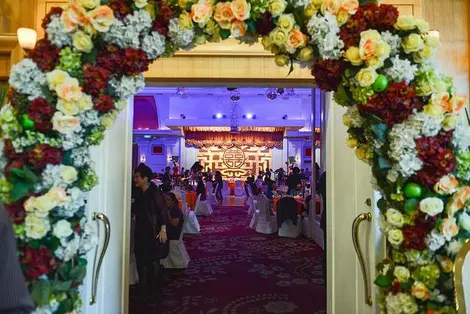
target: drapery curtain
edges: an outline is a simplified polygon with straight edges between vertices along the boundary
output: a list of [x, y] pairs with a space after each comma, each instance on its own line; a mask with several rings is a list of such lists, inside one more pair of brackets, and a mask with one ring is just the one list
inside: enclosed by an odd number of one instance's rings
[[283, 132], [240, 132], [235, 134], [227, 132], [197, 132], [187, 131], [185, 134], [185, 141], [187, 146], [203, 147], [235, 145], [240, 146], [255, 146], [262, 147], [264, 146], [270, 148], [274, 147], [278, 148], [282, 148], [283, 140]]

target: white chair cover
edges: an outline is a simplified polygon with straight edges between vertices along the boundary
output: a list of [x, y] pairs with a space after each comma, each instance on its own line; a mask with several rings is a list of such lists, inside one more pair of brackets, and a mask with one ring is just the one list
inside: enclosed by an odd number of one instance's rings
[[181, 198], [183, 210], [187, 208], [189, 208], [187, 204], [186, 197], [186, 192], [182, 190], [181, 193]]
[[198, 216], [210, 216], [213, 212], [211, 204], [206, 201], [202, 201], [200, 200], [201, 196], [201, 194], [200, 194], [197, 199], [194, 212]]
[[279, 228], [279, 233], [277, 234], [281, 237], [285, 237], [296, 238], [300, 236], [302, 232], [302, 218], [299, 214], [297, 220], [297, 225], [295, 226], [291, 220], [286, 221], [282, 223], [281, 228]]
[[278, 232], [277, 219], [275, 215], [270, 217], [269, 221], [265, 218], [267, 217], [266, 213], [259, 211], [259, 217], [255, 230], [256, 232], [264, 234], [273, 234]]
[[243, 187], [242, 186], [242, 181], [238, 180], [235, 183], [234, 195], [238, 197], [242, 197], [245, 196], [245, 191]]
[[249, 206], [248, 211], [248, 213], [250, 216], [254, 214], [256, 210], [255, 202], [254, 201], [253, 196], [249, 196], [248, 198], [247, 205]]
[[183, 230], [184, 233], [189, 234], [199, 234], [200, 232], [200, 225], [197, 218], [196, 213], [195, 215], [194, 211], [188, 211], [188, 216], [186, 225], [184, 229]]
[[230, 189], [228, 183], [228, 181], [224, 180], [223, 183], [223, 188], [221, 192], [222, 192], [222, 197], [224, 198], [231, 195]]
[[206, 190], [206, 200], [210, 203], [212, 203], [214, 199], [213, 190], [213, 183], [211, 181], [207, 181], [205, 184]]
[[216, 183], [215, 188], [214, 188], [207, 192], [211, 194], [210, 197], [210, 201], [209, 203], [213, 204], [217, 204], [217, 199], [216, 192], [218, 187], [218, 183], [217, 185]]
[[184, 214], [183, 226], [182, 231], [180, 234], [179, 240], [169, 240], [169, 255], [164, 259], [160, 261], [161, 265], [162, 265], [166, 268], [183, 269], [187, 268], [190, 261], [190, 258], [185, 247], [183, 240], [183, 236], [184, 232], [183, 231], [187, 223], [189, 213], [187, 210]]
[[260, 211], [258, 210], [256, 210], [254, 215], [253, 215], [251, 220], [249, 226], [251, 229], [256, 230], [256, 226], [257, 227], [260, 215]]

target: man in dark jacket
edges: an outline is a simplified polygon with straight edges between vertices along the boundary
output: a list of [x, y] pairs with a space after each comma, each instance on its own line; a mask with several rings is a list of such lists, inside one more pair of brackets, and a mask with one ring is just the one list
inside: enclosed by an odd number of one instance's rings
[[27, 287], [20, 265], [17, 255], [17, 247], [10, 219], [9, 218], [3, 205], [0, 204], [0, 314], [29, 314], [35, 309]]

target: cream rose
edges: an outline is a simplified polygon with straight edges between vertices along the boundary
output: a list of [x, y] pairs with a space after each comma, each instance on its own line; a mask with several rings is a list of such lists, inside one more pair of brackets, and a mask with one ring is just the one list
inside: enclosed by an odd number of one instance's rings
[[50, 189], [50, 190], [47, 194], [48, 197], [54, 202], [55, 202], [56, 206], [63, 206], [68, 203], [69, 199], [65, 190], [65, 189], [58, 187], [54, 187]]
[[47, 217], [49, 213], [53, 208], [57, 207], [57, 205], [56, 201], [51, 198], [48, 194], [46, 194], [35, 198], [33, 207], [34, 205], [35, 210], [34, 212], [36, 216], [41, 217]]
[[423, 110], [424, 112], [429, 115], [436, 118], [440, 118], [445, 114], [445, 110], [442, 107], [431, 104], [429, 104], [425, 106], [424, 105]]
[[396, 24], [394, 26], [396, 29], [405, 31], [414, 29], [416, 26], [416, 21], [414, 17], [413, 16], [405, 15], [400, 15], [397, 20]]
[[452, 175], [446, 175], [448, 176], [443, 176], [434, 186], [434, 191], [439, 194], [442, 195], [449, 195], [455, 193], [459, 184], [458, 180]]
[[359, 50], [361, 58], [364, 60], [368, 59], [375, 55], [377, 47], [378, 42], [382, 39], [379, 33], [375, 30], [369, 30], [367, 31], [361, 32], [361, 39], [359, 45]]
[[445, 131], [449, 131], [455, 129], [458, 124], [461, 120], [462, 116], [459, 114], [446, 114], [443, 123], [442, 121], [442, 126]]
[[375, 54], [377, 57], [388, 58], [391, 52], [391, 48], [389, 44], [387, 42], [383, 41], [379, 41], [377, 44], [376, 48], [376, 52]]
[[340, 6], [340, 0], [324, 0], [321, 6], [321, 11], [324, 16], [327, 12], [332, 14], [335, 15], [338, 13]]
[[214, 16], [215, 21], [219, 24], [222, 29], [230, 29], [231, 27], [231, 22], [233, 21], [234, 17], [230, 4], [230, 2], [220, 2], [216, 4]]
[[34, 239], [41, 239], [46, 236], [47, 232], [50, 230], [50, 226], [48, 218], [42, 217], [38, 217], [34, 214], [30, 214], [26, 216], [25, 221], [25, 232], [27, 237]]
[[278, 19], [277, 25], [287, 31], [291, 31], [294, 28], [295, 24], [295, 19], [293, 14], [282, 14]]
[[104, 33], [108, 31], [110, 26], [113, 24], [114, 20], [114, 15], [113, 11], [110, 7], [106, 6], [98, 6], [98, 7], [91, 11], [89, 11], [87, 15], [94, 29], [100, 32]]
[[413, 53], [413, 60], [417, 63], [423, 63], [427, 60], [431, 58], [434, 52], [430, 47], [425, 45], [420, 51]]
[[277, 66], [285, 66], [289, 64], [290, 60], [289, 56], [285, 55], [276, 55], [275, 58], [275, 62]]
[[57, 86], [61, 84], [70, 78], [69, 74], [65, 71], [56, 69], [46, 74], [46, 78], [48, 85], [49, 89], [54, 90], [55, 90]]
[[271, 0], [269, 6], [269, 12], [271, 13], [273, 17], [277, 17], [281, 15], [285, 10], [287, 6], [287, 2], [284, 0]]
[[411, 295], [418, 299], [422, 300], [426, 300], [429, 299], [430, 295], [430, 293], [428, 289], [424, 283], [417, 281], [415, 281], [415, 282], [411, 288]]
[[61, 20], [63, 27], [64, 31], [68, 33], [71, 33], [77, 30], [78, 26], [78, 25], [74, 20], [72, 17], [72, 14], [70, 10], [64, 10], [61, 15]]
[[373, 68], [367, 67], [369, 68], [365, 68], [361, 69], [355, 76], [355, 80], [356, 79], [360, 86], [365, 87], [371, 86], [374, 83], [378, 76], [377, 72]]
[[78, 81], [76, 78], [73, 78], [69, 77], [64, 81], [60, 84], [56, 86], [55, 90], [56, 92], [58, 97], [66, 101], [78, 101], [82, 95], [82, 91]]
[[187, 11], [183, 11], [179, 16], [178, 19], [178, 23], [181, 28], [186, 29], [193, 29], [194, 25], [193, 26], [193, 21], [191, 17]]
[[464, 212], [460, 214], [459, 219], [459, 226], [463, 229], [467, 231], [470, 231], [470, 215], [467, 214], [467, 212]]
[[191, 14], [192, 20], [196, 23], [201, 27], [204, 27], [208, 20], [211, 18], [213, 11], [211, 3], [207, 0], [199, 0], [197, 4], [193, 4], [191, 8]]
[[416, 52], [424, 48], [424, 42], [421, 36], [415, 33], [413, 33], [402, 39], [401, 47], [405, 50], [403, 51], [408, 54], [414, 52]]
[[76, 169], [74, 167], [61, 165], [60, 168], [60, 174], [63, 181], [68, 184], [71, 184], [76, 181], [78, 177], [78, 173]]
[[234, 16], [237, 20], [242, 21], [249, 19], [250, 17], [251, 4], [247, 3], [247, 1], [245, 0], [233, 0], [230, 5]]
[[84, 111], [91, 110], [93, 107], [93, 103], [92, 98], [91, 96], [86, 94], [82, 94], [82, 97], [78, 100], [77, 104], [79, 109], [82, 113]]
[[360, 48], [352, 46], [348, 48], [344, 55], [345, 60], [349, 61], [352, 65], [357, 66], [358, 66], [362, 65], [363, 61], [361, 58], [360, 54], [359, 49]]
[[346, 12], [351, 15], [355, 14], [357, 10], [359, 7], [359, 1], [357, 0], [342, 0], [340, 6], [340, 10], [342, 10]]
[[284, 29], [277, 27], [270, 33], [270, 38], [272, 43], [279, 46], [283, 46], [286, 44], [288, 36], [288, 34]]
[[393, 229], [389, 231], [388, 236], [387, 238], [390, 244], [394, 246], [398, 246], [402, 243], [404, 239], [402, 231], [398, 229]]
[[440, 199], [436, 197], [429, 197], [420, 201], [419, 206], [420, 211], [430, 216], [434, 216], [441, 213], [444, 209], [444, 202]]
[[238, 20], [236, 20], [232, 22], [231, 29], [231, 33], [234, 38], [238, 38], [244, 36], [246, 33], [247, 29], [247, 25], [245, 22]]
[[307, 37], [307, 36], [297, 29], [293, 29], [288, 35], [287, 44], [290, 48], [295, 48], [293, 49], [302, 48], [306, 45]]
[[72, 235], [73, 231], [71, 227], [71, 223], [66, 220], [62, 219], [55, 224], [52, 232], [54, 236], [60, 239], [61, 238], [66, 238]]
[[23, 204], [23, 206], [26, 212], [33, 212], [35, 210], [35, 206], [36, 197], [29, 197]]
[[403, 283], [408, 281], [408, 280], [410, 276], [410, 272], [406, 267], [400, 266], [396, 266], [394, 270], [394, 275], [397, 279], [398, 281]]
[[93, 9], [100, 4], [100, 0], [77, 0], [78, 3], [82, 6], [88, 9]]
[[402, 214], [397, 210], [393, 208], [389, 208], [386, 213], [387, 222], [391, 224], [392, 226], [400, 228], [403, 226], [404, 222], [404, 218]]
[[459, 230], [459, 228], [457, 224], [456, 223], [456, 219], [454, 218], [444, 218], [440, 226], [440, 228], [441, 232], [446, 239], [448, 241], [449, 241], [458, 234]]
[[71, 116], [67, 115], [64, 115], [60, 112], [56, 112], [53, 117], [52, 120], [53, 125], [53, 129], [59, 132], [59, 133], [66, 134], [70, 133], [76, 130], [80, 127], [80, 123], [78, 117]]
[[134, 0], [134, 3], [137, 8], [141, 9], [145, 7], [146, 5], [147, 7], [148, 1], [146, 0]]
[[429, 23], [422, 19], [416, 19], [415, 21], [415, 25], [421, 33], [427, 33], [429, 30]]
[[427, 35], [426, 35], [424, 39], [426, 45], [431, 48], [434, 49], [436, 49], [440, 47], [441, 46], [441, 42], [440, 42], [439, 38], [434, 37]]
[[357, 139], [353, 138], [354, 137], [350, 137], [346, 140], [346, 144], [351, 148], [355, 148], [358, 144], [358, 143]]
[[77, 115], [80, 111], [80, 109], [77, 103], [72, 101], [66, 101], [62, 99], [59, 99], [56, 107], [59, 111], [66, 115]]
[[299, 60], [305, 62], [313, 60], [314, 55], [313, 52], [313, 48], [309, 46], [301, 49], [298, 56]]
[[446, 206], [447, 215], [450, 217], [454, 217], [457, 212], [464, 208], [464, 207], [466, 203], [470, 198], [470, 187], [462, 187], [454, 194], [453, 194], [451, 198], [448, 202]]
[[317, 12], [318, 11], [316, 5], [312, 2], [310, 2], [305, 8], [304, 13], [306, 18], [309, 19], [314, 16]]

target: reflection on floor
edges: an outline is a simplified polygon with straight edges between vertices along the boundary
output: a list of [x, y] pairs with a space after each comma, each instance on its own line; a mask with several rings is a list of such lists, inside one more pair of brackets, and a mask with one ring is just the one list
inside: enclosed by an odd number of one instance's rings
[[276, 235], [262, 235], [248, 228], [250, 219], [245, 207], [233, 207], [215, 206], [213, 215], [209, 217], [199, 217], [201, 228], [201, 234], [196, 236], [185, 235], [184, 240], [191, 259], [188, 269], [179, 271], [167, 271], [164, 285], [165, 299], [157, 305], [145, 305], [136, 300], [137, 287], [131, 287], [130, 314], [162, 313], [217, 314], [253, 314], [270, 313], [321, 314], [325, 313], [325, 291], [323, 285], [321, 262], [322, 250], [312, 240], [303, 238], [295, 239], [280, 238]]

